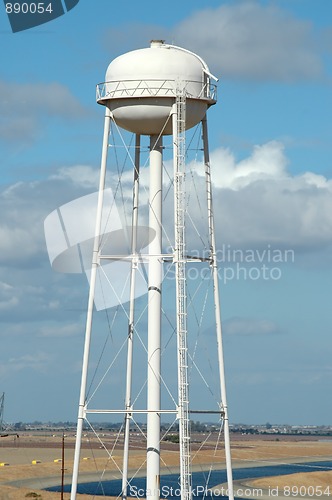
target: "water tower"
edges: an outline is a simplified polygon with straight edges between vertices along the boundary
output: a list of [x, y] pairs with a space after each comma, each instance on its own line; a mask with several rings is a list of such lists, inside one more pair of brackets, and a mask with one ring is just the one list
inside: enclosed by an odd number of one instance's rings
[[[209, 107], [216, 103], [215, 77], [211, 74], [205, 62], [197, 55], [185, 49], [167, 44], [160, 40], [152, 40], [150, 47], [126, 53], [111, 62], [106, 73], [106, 82], [97, 86], [97, 102], [106, 107], [102, 154], [99, 193], [88, 305], [74, 465], [71, 495], [71, 500], [76, 498], [83, 424], [88, 411], [86, 394], [94, 299], [97, 271], [103, 259], [121, 259], [120, 255], [102, 255], [100, 249], [101, 223], [111, 123], [135, 135], [135, 151], [133, 185], [131, 238], [131, 250], [129, 255], [123, 257], [131, 262], [128, 326], [125, 401], [122, 413], [124, 417], [124, 434], [122, 478], [122, 497], [127, 498], [129, 438], [130, 419], [136, 410], [132, 404], [132, 366], [134, 354], [133, 344], [135, 309], [135, 279], [139, 252], [137, 243], [140, 171], [140, 152], [141, 136], [149, 136], [149, 166], [148, 223], [150, 234], [148, 251], [144, 258], [147, 263], [148, 274], [147, 283], [147, 388], [146, 408], [138, 412], [146, 414], [147, 431], [146, 485], [150, 500], [160, 500], [160, 432], [161, 416], [169, 411], [175, 413], [179, 426], [180, 454], [179, 464], [181, 496], [182, 500], [189, 500], [191, 496], [190, 418], [192, 410], [189, 397], [188, 358], [187, 338], [188, 334], [187, 292], [186, 271], [188, 262], [193, 260], [208, 263], [213, 281], [213, 303], [218, 363], [216, 374], [219, 381], [220, 395], [219, 415], [223, 425], [229, 498], [233, 500], [232, 475], [220, 315], [218, 273], [217, 265], [206, 113]], [[192, 257], [186, 241], [186, 131], [201, 123], [202, 129], [207, 215], [206, 225], [209, 237], [209, 256]], [[163, 266], [166, 261], [174, 267], [175, 283], [177, 365], [177, 397], [176, 408], [164, 410], [161, 405], [161, 326]], [[165, 253], [163, 242], [163, 136], [172, 136], [173, 164], [173, 179], [174, 232], [172, 250]], [[106, 413], [112, 410], [99, 410]]]

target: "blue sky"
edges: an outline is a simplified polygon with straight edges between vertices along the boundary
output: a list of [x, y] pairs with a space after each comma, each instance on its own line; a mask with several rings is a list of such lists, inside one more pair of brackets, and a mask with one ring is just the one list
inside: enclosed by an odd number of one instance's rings
[[37, 420], [76, 420], [87, 284], [83, 276], [56, 274], [50, 267], [43, 231], [44, 218], [60, 205], [95, 190], [101, 150], [103, 111], [95, 102], [95, 84], [102, 82], [109, 62], [121, 53], [148, 45], [150, 39], [161, 38], [199, 53], [218, 77], [218, 104], [209, 111], [210, 147], [214, 181], [218, 244], [244, 250], [292, 249], [295, 259], [280, 265], [280, 280], [232, 279], [225, 283], [221, 273], [221, 293], [228, 394], [231, 422], [257, 423], [330, 424], [332, 372], [331, 312], [332, 184], [331, 147], [331, 90], [332, 4], [324, 0], [244, 1], [169, 2], [158, 6], [150, 1], [121, 4], [105, 0], [81, 0], [77, 6], [64, 16], [37, 28], [13, 34], [4, 11], [0, 12], [1, 62], [0, 93], [1, 220], [0, 227], [0, 392], [6, 392], [5, 419], [10, 422]]

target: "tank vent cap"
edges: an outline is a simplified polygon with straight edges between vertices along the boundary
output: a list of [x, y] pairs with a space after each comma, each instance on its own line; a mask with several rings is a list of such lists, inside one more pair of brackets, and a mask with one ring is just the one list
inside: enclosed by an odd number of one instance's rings
[[165, 40], [151, 40], [150, 43], [150, 47], [159, 47], [165, 44]]

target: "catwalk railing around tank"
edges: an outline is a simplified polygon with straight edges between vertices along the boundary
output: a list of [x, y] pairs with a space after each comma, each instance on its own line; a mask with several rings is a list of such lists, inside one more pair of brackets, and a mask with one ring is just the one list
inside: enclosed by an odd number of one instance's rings
[[[176, 97], [176, 93], [177, 81], [173, 80], [145, 79], [147, 80], [132, 80], [110, 81], [98, 84], [96, 90], [96, 98], [97, 102], [104, 101], [109, 99], [126, 98], [157, 97]], [[187, 99], [200, 99], [215, 102], [217, 99], [217, 86], [209, 81], [204, 82], [198, 81], [191, 81], [187, 80], [183, 82], [185, 94]]]

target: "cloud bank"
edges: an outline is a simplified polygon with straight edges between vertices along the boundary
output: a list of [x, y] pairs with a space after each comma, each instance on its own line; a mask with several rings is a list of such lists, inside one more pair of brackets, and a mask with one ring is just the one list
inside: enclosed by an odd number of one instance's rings
[[297, 175], [291, 175], [287, 170], [287, 159], [282, 142], [272, 141], [259, 146], [255, 146], [251, 155], [237, 163], [234, 154], [227, 149], [220, 148], [212, 153], [211, 158], [215, 188], [215, 212], [220, 215], [218, 219], [218, 226], [224, 240], [241, 245], [258, 245], [265, 242], [296, 248], [299, 250], [308, 251], [332, 244], [332, 181], [313, 172], [307, 172]]
[[[277, 81], [286, 83], [307, 80], [315, 80], [323, 78], [325, 73], [322, 52], [329, 51], [329, 37], [325, 32], [318, 35], [314, 32], [312, 23], [301, 19], [295, 18], [291, 12], [274, 4], [262, 5], [255, 1], [238, 1], [224, 4], [217, 8], [208, 8], [197, 11], [167, 31], [164, 27], [152, 25], [133, 24], [106, 32], [103, 38], [109, 46], [121, 47], [121, 52], [146, 47], [150, 39], [165, 38], [167, 42], [183, 46], [197, 53], [205, 59], [214, 73], [226, 78], [256, 81]], [[128, 34], [125, 44], [118, 45], [117, 41], [124, 33]]]
[[287, 11], [275, 5], [261, 5], [253, 1], [222, 5], [215, 9], [205, 9], [195, 13], [174, 28], [175, 39], [185, 46], [197, 52], [208, 61], [215, 71], [228, 78], [243, 78], [262, 81], [269, 80], [288, 82], [320, 78], [323, 74], [323, 64], [319, 55], [311, 23], [295, 18]]
[[[282, 142], [271, 141], [264, 144], [255, 146], [247, 157], [239, 161], [230, 149], [219, 148], [211, 152], [212, 177], [214, 186], [214, 204], [216, 219], [218, 242], [236, 244], [244, 248], [276, 243], [283, 247], [292, 247], [308, 252], [313, 252], [332, 245], [332, 181], [313, 172], [307, 172], [293, 176], [287, 169], [288, 160]], [[96, 190], [98, 181], [98, 171], [87, 164], [67, 167], [61, 167], [47, 179], [38, 181], [17, 183], [4, 189], [0, 195], [0, 206], [2, 217], [0, 224], [0, 265], [20, 267], [37, 266], [40, 258], [44, 264], [47, 258], [43, 229], [43, 221], [50, 212], [62, 204], [78, 197]], [[142, 169], [142, 192], [141, 200], [143, 212], [147, 201], [148, 166]], [[204, 185], [204, 170], [200, 162], [187, 165], [199, 181]], [[132, 182], [132, 172], [126, 172], [124, 176], [123, 192], [131, 196]], [[193, 218], [199, 207], [194, 204], [191, 208]], [[7, 308], [12, 303], [7, 298]], [[3, 288], [2, 293], [9, 293]], [[167, 220], [165, 211], [165, 225]], [[170, 227], [169, 234], [173, 234]]]

